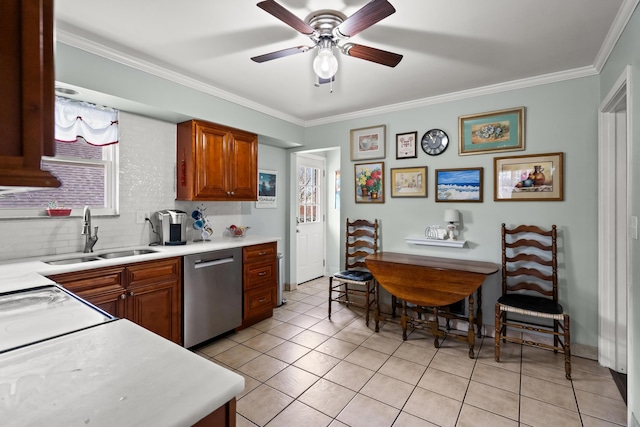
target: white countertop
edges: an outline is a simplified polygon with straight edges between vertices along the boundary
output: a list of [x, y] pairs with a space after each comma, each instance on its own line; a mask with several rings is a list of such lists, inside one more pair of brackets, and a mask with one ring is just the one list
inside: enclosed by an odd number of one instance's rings
[[106, 324], [5, 353], [0, 355], [0, 418], [2, 426], [190, 426], [224, 404], [244, 389], [244, 378], [203, 358], [124, 319], [120, 319]]
[[[190, 426], [229, 401], [244, 389], [244, 378], [197, 355], [125, 319], [119, 320], [0, 354], [0, 424], [11, 426], [147, 426], [169, 425], [176, 426]], [[179, 246], [141, 246], [100, 250], [96, 254], [132, 249], [151, 248], [158, 252], [148, 254], [63, 265], [50, 265], [43, 261], [87, 255], [80, 253], [71, 253], [28, 260], [13, 260], [0, 262], [0, 293], [29, 288], [53, 283], [44, 276], [56, 274], [152, 260], [272, 242], [280, 239], [272, 237], [246, 236], [241, 238], [221, 237], [208, 242], [192, 242]]]
[[[132, 263], [185, 255], [273, 242], [278, 241], [280, 238], [264, 236], [245, 236], [240, 238], [226, 237], [218, 237], [206, 242], [189, 242], [185, 245], [171, 246], [145, 246], [123, 247], [102, 250], [87, 254], [81, 252], [69, 253], [52, 256], [39, 257], [35, 259], [21, 260], [8, 260], [0, 262], [0, 293], [18, 289], [51, 283], [48, 279], [41, 277], [57, 274]], [[131, 249], [151, 249], [158, 252], [140, 255], [61, 265], [54, 265], [48, 264], [43, 261], [57, 260], [78, 257], [85, 255], [93, 255]], [[22, 286], [21, 281], [35, 284], [28, 286]], [[45, 282], [39, 283], [40, 279]]]

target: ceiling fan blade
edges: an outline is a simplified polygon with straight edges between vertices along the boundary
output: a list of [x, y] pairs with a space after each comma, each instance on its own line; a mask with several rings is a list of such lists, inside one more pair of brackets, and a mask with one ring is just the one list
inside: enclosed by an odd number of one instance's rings
[[277, 18], [297, 31], [308, 36], [317, 35], [316, 31], [308, 24], [299, 18], [279, 4], [273, 0], [266, 0], [257, 3], [257, 6]]
[[366, 29], [395, 12], [395, 8], [386, 0], [372, 0], [359, 10], [349, 17], [336, 28], [336, 31], [341, 35], [348, 38], [353, 36]]
[[346, 55], [369, 61], [384, 65], [391, 67], [395, 67], [402, 59], [403, 55], [357, 44], [347, 43], [342, 49]]
[[313, 48], [312, 47], [306, 46], [298, 46], [273, 52], [257, 56], [250, 58], [255, 62], [260, 63], [292, 55], [299, 53], [303, 53]]

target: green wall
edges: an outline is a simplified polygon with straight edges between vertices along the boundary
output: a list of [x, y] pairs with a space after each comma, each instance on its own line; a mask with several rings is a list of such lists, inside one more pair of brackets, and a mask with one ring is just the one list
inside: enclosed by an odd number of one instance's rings
[[[383, 250], [439, 256], [500, 262], [500, 224], [536, 224], [547, 227], [556, 224], [560, 231], [560, 300], [572, 317], [572, 342], [595, 347], [597, 343], [598, 318], [597, 313], [597, 159], [597, 109], [599, 101], [599, 79], [595, 76], [455, 101], [308, 128], [305, 136], [306, 148], [337, 146], [342, 147], [341, 168], [342, 224], [347, 216], [380, 219]], [[390, 168], [427, 165], [428, 171], [428, 197], [424, 199], [402, 199], [389, 197], [389, 183], [384, 184], [387, 196], [384, 204], [356, 204], [354, 198], [354, 162], [350, 160], [349, 141], [350, 129], [379, 125], [387, 126], [385, 169], [388, 178]], [[493, 202], [493, 158], [498, 156], [547, 153], [563, 152], [565, 156], [564, 202]], [[510, 108], [525, 106], [525, 151], [507, 153], [458, 156], [458, 116]], [[484, 189], [482, 203], [435, 203], [435, 169], [483, 167]], [[462, 249], [409, 245], [403, 239], [410, 235], [423, 235], [426, 226], [443, 223], [444, 209], [458, 209], [462, 216], [462, 237], [468, 241], [468, 247]], [[418, 130], [419, 139], [430, 128], [441, 128], [450, 136], [450, 145], [442, 155], [432, 157], [419, 150], [418, 159], [395, 160], [395, 134]], [[485, 323], [492, 324], [492, 307], [500, 292], [498, 278], [494, 276], [483, 288]]]

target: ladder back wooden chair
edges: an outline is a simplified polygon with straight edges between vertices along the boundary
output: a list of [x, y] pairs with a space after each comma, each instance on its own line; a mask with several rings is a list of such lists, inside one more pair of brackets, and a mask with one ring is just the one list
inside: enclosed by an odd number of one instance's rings
[[329, 293], [328, 316], [331, 320], [332, 308], [332, 302], [337, 302], [365, 309], [366, 324], [369, 324], [369, 312], [375, 302], [375, 279], [366, 267], [365, 262], [365, 257], [378, 251], [378, 219], [372, 222], [362, 219], [351, 221], [347, 218], [346, 222], [345, 259], [345, 270], [337, 273], [329, 278]]
[[[557, 230], [554, 224], [548, 232], [536, 226], [521, 225], [508, 230], [503, 222], [501, 229], [502, 241], [502, 294], [495, 306], [495, 361], [500, 362], [500, 342], [511, 342], [553, 350], [554, 353], [563, 352], [565, 356], [565, 373], [567, 379], [571, 379], [570, 325], [569, 316], [558, 301], [557, 256]], [[510, 327], [529, 334], [526, 339], [523, 335], [510, 336], [507, 332]], [[553, 345], [550, 339], [543, 338], [553, 336]]]

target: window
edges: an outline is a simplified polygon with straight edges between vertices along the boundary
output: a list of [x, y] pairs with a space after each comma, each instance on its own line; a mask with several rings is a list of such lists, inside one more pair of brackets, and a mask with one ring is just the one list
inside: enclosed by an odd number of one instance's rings
[[301, 166], [298, 170], [298, 223], [315, 223], [321, 220], [319, 213], [319, 169], [305, 166]]
[[74, 214], [82, 214], [83, 206], [90, 206], [94, 215], [118, 215], [118, 153], [117, 134], [117, 111], [86, 103], [57, 98], [56, 103], [56, 157], [43, 157], [41, 167], [51, 172], [61, 181], [61, 187], [18, 193], [11, 193], [0, 196], [0, 217], [25, 217], [42, 216], [50, 202], [56, 202], [58, 206], [75, 209]]

